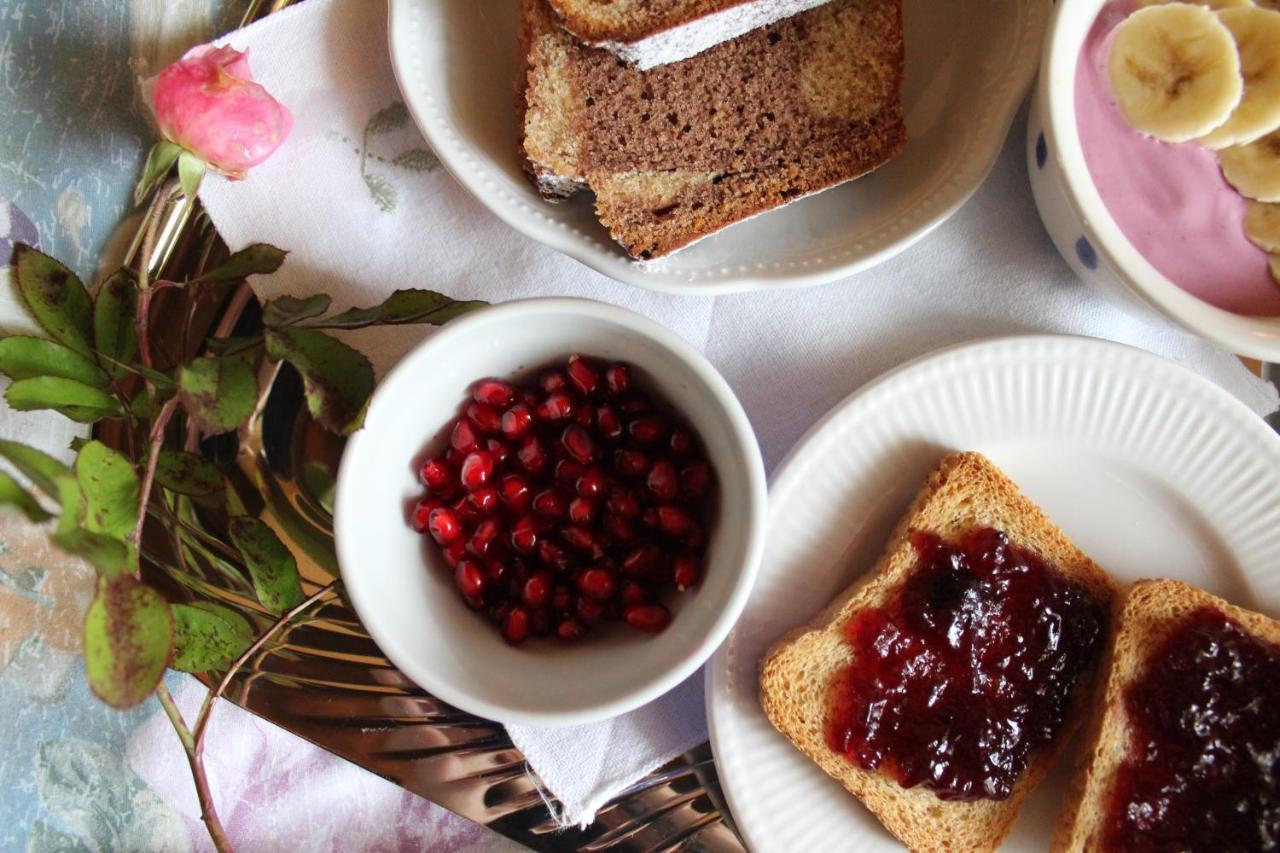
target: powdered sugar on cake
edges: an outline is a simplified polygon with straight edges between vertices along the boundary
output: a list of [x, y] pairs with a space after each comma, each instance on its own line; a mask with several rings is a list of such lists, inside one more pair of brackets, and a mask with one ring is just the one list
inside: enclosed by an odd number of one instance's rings
[[680, 61], [698, 54], [720, 43], [824, 4], [830, 0], [750, 0], [725, 9], [708, 14], [687, 23], [670, 28], [634, 42], [585, 42], [593, 46], [607, 49], [642, 70]]

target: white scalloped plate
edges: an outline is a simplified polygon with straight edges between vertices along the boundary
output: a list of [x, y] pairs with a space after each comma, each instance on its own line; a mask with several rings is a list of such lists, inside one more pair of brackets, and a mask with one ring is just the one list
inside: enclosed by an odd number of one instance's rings
[[[780, 467], [770, 493], [769, 534], [757, 584], [738, 623], [708, 667], [707, 710], [718, 774], [738, 827], [755, 851], [900, 850], [871, 814], [771, 727], [757, 704], [757, 666], [762, 654], [779, 636], [811, 617], [878, 557], [891, 529], [939, 458], [951, 450], [977, 450], [992, 458], [1093, 559], [1124, 581], [1156, 576], [1183, 579], [1250, 609], [1280, 614], [1280, 438], [1230, 394], [1188, 370], [1138, 349], [1092, 339], [1044, 336], [997, 339], [948, 349], [899, 368], [840, 403], [809, 432]], [[1049, 781], [1028, 800], [1005, 849], [1046, 850], [1074, 750], [1070, 748]]]
[[512, 227], [619, 281], [665, 292], [702, 296], [777, 287], [818, 284], [841, 278], [894, 256], [940, 224], [972, 195], [994, 164], [1015, 112], [1032, 81], [1051, 6], [1043, 0], [905, 0], [907, 62], [904, 101], [909, 140], [902, 154], [873, 174], [732, 227], [664, 260], [644, 265], [629, 261], [598, 223], [586, 196], [557, 206], [541, 200], [524, 177], [517, 160], [514, 100], [518, 0], [388, 0], [390, 49], [397, 78], [410, 112], [445, 166], [473, 195]]

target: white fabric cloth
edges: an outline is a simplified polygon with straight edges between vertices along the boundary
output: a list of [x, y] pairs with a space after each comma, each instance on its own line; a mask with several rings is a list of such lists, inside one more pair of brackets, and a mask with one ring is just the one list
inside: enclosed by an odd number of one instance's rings
[[[1217, 381], [1261, 414], [1276, 407], [1275, 391], [1248, 373], [1234, 357], [1155, 316], [1137, 319], [1118, 312], [1076, 279], [1055, 252], [1039, 223], [1026, 178], [1019, 120], [991, 177], [973, 200], [936, 232], [898, 257], [852, 279], [815, 289], [716, 298], [682, 298], [659, 295], [618, 284], [516, 233], [487, 212], [442, 170], [410, 171], [386, 161], [423, 143], [410, 125], [366, 136], [369, 118], [400, 99], [386, 53], [382, 4], [310, 0], [229, 37], [236, 48], [250, 48], [254, 75], [295, 114], [296, 127], [280, 151], [241, 183], [207, 179], [201, 196], [216, 226], [233, 249], [255, 241], [268, 241], [293, 252], [281, 272], [253, 282], [260, 297], [330, 292], [337, 306], [375, 304], [396, 287], [426, 286], [458, 297], [498, 300], [537, 295], [580, 295], [621, 305], [657, 319], [706, 352], [745, 403], [770, 468], [817, 418], [847, 394], [890, 367], [945, 345], [995, 335], [1043, 332], [1077, 333], [1122, 341], [1165, 355]], [[617, 720], [562, 731], [510, 726], [510, 734], [563, 807], [565, 823], [586, 822], [607, 799], [653, 767], [706, 737], [701, 685], [698, 677], [652, 704]], [[355, 339], [382, 372], [429, 331], [412, 327], [366, 332]], [[365, 136], [374, 149], [367, 161], [393, 185], [395, 201], [378, 206], [359, 170]]]

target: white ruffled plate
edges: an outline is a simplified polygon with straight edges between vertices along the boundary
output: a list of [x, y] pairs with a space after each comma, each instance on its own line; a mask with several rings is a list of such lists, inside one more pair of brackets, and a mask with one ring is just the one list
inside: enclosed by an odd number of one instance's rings
[[[1143, 351], [1095, 339], [1043, 336], [1000, 339], [948, 349], [897, 369], [841, 403], [811, 430], [780, 467], [771, 488], [768, 541], [756, 586], [738, 623], [708, 667], [707, 706], [715, 762], [736, 823], [755, 851], [896, 850], [900, 847], [867, 810], [770, 727], [757, 699], [757, 664], [776, 638], [810, 618], [877, 559], [894, 524], [944, 453], [972, 449], [988, 455], [1084, 550], [1121, 581], [1160, 576], [1186, 580], [1247, 608], [1280, 614], [1280, 438], [1233, 396], [1192, 372]], [[1070, 748], [1048, 782], [1027, 801], [1006, 849], [1046, 850], [1073, 756]]]
[[658, 262], [642, 265], [629, 260], [598, 223], [586, 196], [556, 206], [542, 200], [522, 175], [516, 152], [515, 107], [517, 0], [390, 0], [390, 50], [400, 89], [422, 132], [450, 172], [490, 210], [516, 229], [617, 280], [660, 291], [691, 295], [706, 295], [829, 282], [871, 266], [905, 249], [947, 218], [976, 190], [994, 163], [1014, 115], [1033, 78], [1051, 6], [1041, 0], [905, 0], [907, 62], [904, 101], [909, 140], [904, 152], [874, 174], [739, 224]]

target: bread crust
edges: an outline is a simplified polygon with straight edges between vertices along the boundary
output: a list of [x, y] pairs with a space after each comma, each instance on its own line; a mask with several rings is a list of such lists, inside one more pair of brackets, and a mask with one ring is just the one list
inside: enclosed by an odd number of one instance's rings
[[580, 0], [549, 0], [563, 27], [578, 39], [590, 43], [633, 43], [661, 32], [689, 23], [707, 15], [750, 3], [756, 0], [666, 0], [641, 4], [631, 14], [622, 16], [602, 14], [598, 11], [598, 5]]
[[859, 611], [885, 603], [916, 565], [917, 557], [909, 539], [912, 530], [926, 530], [951, 540], [975, 528], [993, 527], [1006, 533], [1014, 543], [1038, 552], [1069, 579], [1085, 586], [1100, 602], [1111, 603], [1118, 584], [1076, 546], [1002, 472], [981, 454], [963, 451], [944, 458], [898, 524], [879, 562], [810, 622], [789, 632], [770, 649], [761, 663], [760, 702], [769, 721], [801, 751], [867, 806], [890, 832], [910, 849], [920, 851], [975, 851], [996, 849], [1012, 828], [1022, 801], [1042, 780], [1082, 719], [1091, 684], [1078, 692], [1066, 726], [1051, 745], [1036, 752], [1006, 800], [943, 801], [925, 787], [904, 788], [883, 771], [865, 771], [827, 745], [825, 725], [831, 680], [853, 659], [842, 632], [846, 624]]
[[1115, 771], [1128, 756], [1131, 731], [1124, 700], [1126, 689], [1144, 674], [1150, 652], [1157, 649], [1182, 620], [1200, 607], [1211, 606], [1239, 624], [1251, 635], [1280, 645], [1280, 621], [1240, 608], [1189, 584], [1172, 579], [1139, 580], [1113, 602], [1113, 630], [1097, 684], [1085, 741], [1055, 829], [1051, 852], [1101, 850], [1101, 839], [1108, 808], [1108, 798]]

